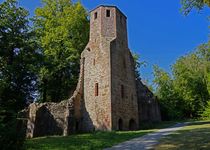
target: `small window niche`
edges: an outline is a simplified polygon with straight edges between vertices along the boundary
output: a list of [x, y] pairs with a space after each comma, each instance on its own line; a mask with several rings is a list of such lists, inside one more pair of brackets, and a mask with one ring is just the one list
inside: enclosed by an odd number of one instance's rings
[[94, 19], [97, 19], [98, 15], [98, 13], [96, 11], [94, 14]]
[[90, 52], [91, 50], [88, 46], [87, 50]]
[[110, 14], [110, 10], [106, 10], [106, 17], [110, 17], [111, 13]]
[[99, 94], [98, 83], [95, 83], [95, 96], [98, 96]]

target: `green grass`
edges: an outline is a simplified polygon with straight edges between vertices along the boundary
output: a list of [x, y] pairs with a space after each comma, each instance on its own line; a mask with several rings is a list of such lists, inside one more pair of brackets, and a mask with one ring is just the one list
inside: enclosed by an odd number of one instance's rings
[[158, 130], [158, 129], [167, 127], [172, 125], [176, 123], [174, 122], [160, 122], [162, 123], [157, 123], [151, 124], [153, 123], [146, 124], [142, 124], [142, 128], [144, 128], [144, 130], [134, 131], [128, 131], [98, 132], [86, 134], [79, 134], [71, 135], [66, 137], [58, 136], [52, 136], [36, 138], [26, 140], [25, 144], [25, 148], [28, 150], [96, 150], [106, 148], [131, 139], [134, 138], [142, 136], [148, 133], [150, 133]]
[[45, 137], [30, 139], [26, 141], [25, 146], [27, 150], [33, 150], [37, 149], [44, 150], [90, 150], [101, 149], [106, 148], [121, 142], [137, 137], [141, 136], [154, 131], [155, 130], [142, 130], [144, 131], [139, 131], [119, 132], [99, 132], [87, 134], [83, 134], [73, 135], [67, 137], [57, 136]]
[[160, 144], [159, 144], [154, 148], [157, 150], [169, 150], [167, 149], [174, 150], [210, 150], [210, 121], [195, 121], [197, 122], [193, 122], [188, 125], [180, 130], [168, 136], [167, 136], [161, 140], [160, 139]]

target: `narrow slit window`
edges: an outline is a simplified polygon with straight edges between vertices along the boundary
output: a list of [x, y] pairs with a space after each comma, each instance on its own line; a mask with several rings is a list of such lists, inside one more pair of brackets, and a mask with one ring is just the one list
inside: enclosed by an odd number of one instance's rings
[[106, 17], [110, 17], [110, 10], [106, 10]]
[[125, 86], [121, 85], [121, 98], [124, 98], [124, 87]]
[[97, 12], [95, 12], [94, 15], [94, 19], [97, 19]]
[[95, 67], [95, 59], [93, 59], [93, 64]]
[[99, 92], [98, 87], [98, 83], [95, 83], [95, 96], [98, 96]]

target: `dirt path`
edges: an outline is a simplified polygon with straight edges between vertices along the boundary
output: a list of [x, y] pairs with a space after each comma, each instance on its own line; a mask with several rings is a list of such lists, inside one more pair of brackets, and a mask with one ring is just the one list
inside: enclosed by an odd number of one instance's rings
[[173, 132], [178, 130], [187, 125], [189, 123], [185, 122], [187, 123], [178, 123], [175, 125], [171, 127], [163, 129], [161, 129], [156, 132], [145, 135], [141, 137], [130, 140], [119, 144], [110, 148], [104, 149], [107, 150], [146, 150], [154, 148], [154, 147], [162, 137], [171, 134]]

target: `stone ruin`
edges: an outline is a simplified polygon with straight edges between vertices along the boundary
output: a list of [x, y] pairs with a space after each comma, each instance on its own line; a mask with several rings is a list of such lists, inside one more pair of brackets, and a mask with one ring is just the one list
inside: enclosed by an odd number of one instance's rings
[[90, 12], [90, 37], [89, 42], [81, 55], [79, 80], [75, 91], [70, 99], [57, 103], [48, 102], [46, 103], [32, 103], [28, 108], [20, 113], [26, 118], [25, 126], [26, 132], [26, 137], [30, 138], [49, 135], [67, 135], [78, 132], [89, 132], [97, 130], [105, 131], [118, 130], [138, 130], [142, 122], [150, 121], [152, 122], [161, 121], [160, 111], [157, 99], [153, 94], [140, 80], [135, 78], [135, 64], [131, 53], [128, 47], [127, 34], [127, 28], [126, 17], [116, 6], [99, 6]]

